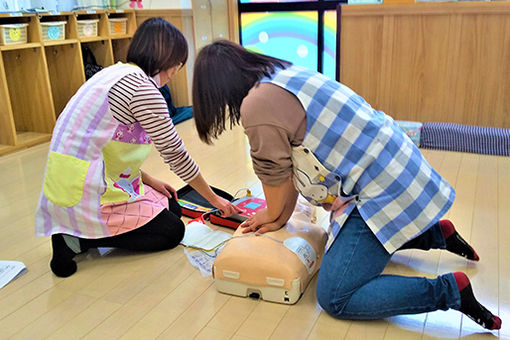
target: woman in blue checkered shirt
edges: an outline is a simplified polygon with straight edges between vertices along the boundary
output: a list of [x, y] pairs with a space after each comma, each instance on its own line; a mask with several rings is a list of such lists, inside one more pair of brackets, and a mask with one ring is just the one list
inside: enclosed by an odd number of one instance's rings
[[462, 272], [448, 273], [433, 279], [382, 274], [393, 253], [402, 249], [445, 249], [474, 261], [480, 260], [475, 251], [458, 233], [450, 220], [441, 220], [453, 202], [456, 192], [427, 162], [418, 149], [388, 115], [374, 109], [349, 88], [320, 74], [281, 60], [249, 52], [239, 45], [226, 41], [219, 41], [203, 48], [196, 59], [193, 83], [193, 104], [196, 126], [201, 139], [208, 144], [226, 129], [227, 122], [231, 126], [241, 123], [249, 140], [254, 170], [262, 183], [268, 207], [243, 223], [244, 231], [263, 233], [281, 228], [291, 216], [299, 192], [310, 201], [331, 211], [328, 248], [322, 262], [317, 288], [318, 301], [329, 314], [342, 319], [376, 319], [401, 314], [412, 314], [452, 308], [461, 311], [487, 329], [500, 329], [501, 320], [476, 301], [468, 277]]

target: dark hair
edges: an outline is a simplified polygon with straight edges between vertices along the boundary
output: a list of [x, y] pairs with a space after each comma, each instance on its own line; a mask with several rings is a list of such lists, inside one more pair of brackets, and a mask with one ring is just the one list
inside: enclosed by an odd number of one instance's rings
[[137, 29], [133, 37], [127, 53], [127, 62], [132, 62], [141, 68], [148, 75], [152, 77], [160, 72], [181, 64], [185, 65], [188, 55], [188, 46], [184, 35], [172, 24], [162, 18], [151, 18], [144, 21]]
[[230, 128], [240, 123], [240, 106], [250, 89], [264, 77], [269, 77], [278, 68], [287, 68], [291, 63], [278, 59], [260, 54], [250, 52], [238, 44], [225, 40], [219, 40], [203, 48], [199, 53], [195, 61], [194, 69], [192, 94], [193, 100], [193, 114], [198, 134], [201, 140], [209, 144], [225, 130], [226, 126], [227, 114], [230, 121]]

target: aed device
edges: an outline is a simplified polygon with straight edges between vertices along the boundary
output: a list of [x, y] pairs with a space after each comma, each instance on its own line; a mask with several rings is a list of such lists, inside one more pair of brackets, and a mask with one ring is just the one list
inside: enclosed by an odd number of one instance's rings
[[211, 187], [216, 194], [242, 209], [244, 212], [240, 214], [235, 214], [229, 217], [222, 217], [217, 209], [211, 205], [208, 201], [190, 186], [187, 185], [177, 191], [178, 197], [178, 202], [181, 207], [183, 215], [193, 218], [198, 218], [202, 216], [209, 219], [211, 223], [235, 229], [243, 222], [256, 213], [257, 211], [266, 207], [266, 201], [260, 198], [256, 198], [248, 195], [234, 200], [234, 197], [228, 193], [218, 188]]
[[249, 196], [245, 196], [247, 197], [240, 198], [233, 201], [232, 204], [245, 211], [239, 214], [235, 214], [227, 218], [221, 216], [218, 211], [213, 212], [210, 216], [210, 222], [216, 224], [236, 229], [243, 222], [255, 214], [258, 210], [266, 208], [266, 200]]

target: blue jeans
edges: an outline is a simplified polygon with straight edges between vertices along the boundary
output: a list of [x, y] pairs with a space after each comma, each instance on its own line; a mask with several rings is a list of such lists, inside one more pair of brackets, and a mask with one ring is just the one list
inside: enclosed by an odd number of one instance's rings
[[[343, 226], [329, 250], [324, 256], [318, 276], [317, 293], [318, 302], [326, 312], [337, 318], [344, 319], [377, 319], [402, 314], [414, 314], [438, 310], [460, 309], [460, 294], [454, 277], [452, 273], [440, 276], [435, 279], [429, 279], [422, 277], [409, 277], [394, 275], [381, 275], [391, 257], [366, 224], [355, 208]], [[413, 248], [426, 250], [434, 248], [439, 249], [444, 249], [446, 245], [439, 223], [437, 223], [419, 236], [405, 244], [401, 249], [408, 249]]]

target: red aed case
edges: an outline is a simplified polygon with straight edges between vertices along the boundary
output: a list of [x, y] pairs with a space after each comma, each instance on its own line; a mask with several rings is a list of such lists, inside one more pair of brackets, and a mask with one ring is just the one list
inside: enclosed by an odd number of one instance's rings
[[237, 199], [234, 200], [234, 197], [228, 193], [218, 188], [211, 187], [214, 192], [221, 197], [231, 201], [235, 205], [244, 210], [244, 213], [233, 215], [229, 217], [222, 217], [216, 209], [211, 204], [189, 185], [187, 185], [177, 191], [178, 197], [178, 202], [181, 207], [183, 215], [193, 218], [197, 218], [204, 215], [209, 218], [211, 223], [235, 229], [244, 221], [256, 213], [257, 211], [266, 207], [266, 202], [264, 199], [248, 196]]
[[221, 217], [218, 212], [213, 213], [210, 215], [210, 219], [211, 223], [217, 224], [235, 229], [243, 222], [256, 213], [257, 211], [266, 207], [266, 201], [263, 199], [252, 197], [247, 197], [249, 196], [234, 200], [232, 203], [240, 208], [244, 210], [244, 212], [240, 214], [235, 214], [227, 218]]

